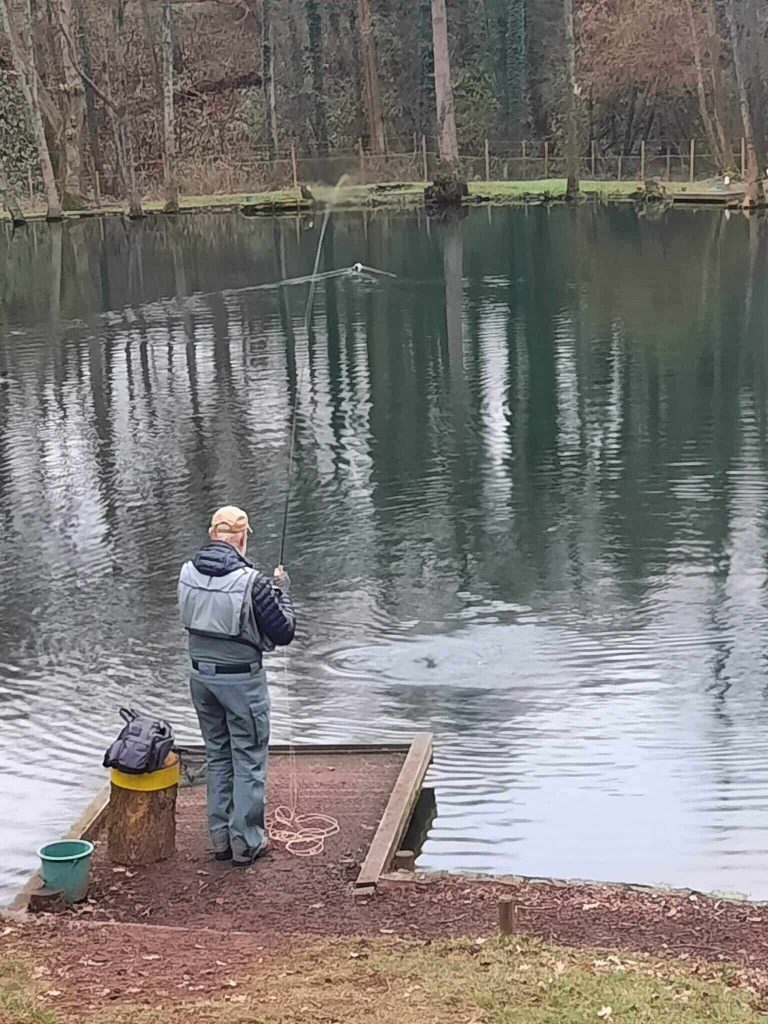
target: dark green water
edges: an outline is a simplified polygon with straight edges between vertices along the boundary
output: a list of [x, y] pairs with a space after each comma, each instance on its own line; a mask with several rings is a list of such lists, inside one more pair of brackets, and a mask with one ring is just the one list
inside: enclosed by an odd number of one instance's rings
[[631, 209], [474, 210], [459, 225], [431, 225], [418, 215], [342, 215], [332, 219], [320, 265], [327, 271], [360, 262], [398, 274], [396, 281], [357, 274], [320, 283], [308, 339], [303, 330], [308, 288], [237, 290], [311, 272], [320, 224], [210, 216], [129, 225], [113, 220], [0, 231], [0, 796], [5, 896], [33, 863], [35, 847], [60, 833], [101, 782], [100, 758], [124, 702], [164, 713], [187, 740], [196, 726], [186, 693], [184, 640], [175, 615], [175, 578], [180, 563], [203, 537], [211, 508], [234, 501], [252, 513], [255, 555], [268, 569], [277, 561], [290, 417], [298, 409], [297, 466], [287, 556], [303, 628], [294, 649], [272, 661], [276, 738], [293, 733], [299, 740], [377, 740], [433, 730], [439, 815], [422, 857], [425, 866], [689, 885], [768, 896], [768, 773], [765, 766], [768, 349], [766, 345], [766, 226], [716, 212], [675, 211], [658, 220], [639, 219]]

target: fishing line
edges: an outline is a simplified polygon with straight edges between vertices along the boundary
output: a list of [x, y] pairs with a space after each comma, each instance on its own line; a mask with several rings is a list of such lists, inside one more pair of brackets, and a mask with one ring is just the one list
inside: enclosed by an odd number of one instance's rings
[[[315, 856], [323, 852], [325, 840], [340, 831], [339, 823], [334, 817], [317, 813], [298, 814], [299, 797], [295, 747], [293, 735], [292, 691], [289, 683], [287, 661], [284, 657], [283, 668], [289, 730], [289, 804], [278, 806], [272, 814], [267, 816], [267, 831], [271, 840], [284, 846], [288, 853], [304, 857]], [[310, 339], [309, 330], [314, 302], [319, 265], [326, 231], [338, 191], [346, 179], [346, 175], [338, 182], [331, 201], [326, 209], [315, 258], [314, 270], [309, 281], [310, 287], [305, 314], [304, 329], [307, 346], [307, 358], [301, 367], [297, 378], [296, 395], [291, 421], [285, 499], [278, 565], [283, 566], [289, 513], [298, 415], [298, 402], [305, 368], [309, 360]]]

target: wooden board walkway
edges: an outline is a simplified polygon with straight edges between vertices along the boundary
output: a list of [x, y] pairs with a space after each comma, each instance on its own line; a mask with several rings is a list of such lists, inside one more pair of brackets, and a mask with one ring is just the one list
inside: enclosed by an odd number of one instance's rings
[[[415, 736], [411, 744], [339, 745], [298, 745], [293, 747], [300, 783], [313, 810], [339, 815], [343, 822], [339, 840], [329, 843], [329, 858], [316, 858], [317, 867], [324, 860], [331, 875], [356, 868], [352, 879], [356, 893], [371, 894], [382, 876], [390, 867], [409, 826], [432, 758], [432, 736], [426, 733]], [[148, 892], [164, 878], [164, 885], [172, 890], [176, 882], [175, 876], [194, 862], [197, 874], [207, 873], [205, 810], [205, 793], [196, 789], [204, 780], [204, 747], [181, 747], [182, 785], [179, 793], [177, 858], [141, 869]], [[100, 841], [109, 805], [110, 788], [108, 783], [96, 796], [68, 832], [66, 838], [88, 838], [96, 841], [93, 893], [98, 903], [102, 882], [116, 880], [106, 862], [105, 843]], [[266, 881], [272, 859], [277, 858], [282, 885], [291, 887], [293, 875], [297, 890], [308, 891], [309, 880], [303, 877], [306, 862], [275, 849], [258, 868]], [[288, 745], [271, 746], [270, 801], [282, 800], [289, 771]], [[10, 910], [27, 910], [30, 896], [42, 883], [36, 871], [11, 904]], [[321, 872], [311, 885], [320, 885]]]

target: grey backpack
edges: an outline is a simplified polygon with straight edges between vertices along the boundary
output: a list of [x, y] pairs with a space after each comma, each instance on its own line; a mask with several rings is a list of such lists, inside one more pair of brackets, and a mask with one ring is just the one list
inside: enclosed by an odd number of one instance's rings
[[126, 723], [118, 737], [106, 751], [103, 763], [105, 767], [114, 768], [129, 774], [140, 774], [155, 771], [162, 768], [167, 757], [173, 748], [174, 738], [170, 724], [163, 720], [155, 720], [132, 709], [121, 708], [119, 713]]

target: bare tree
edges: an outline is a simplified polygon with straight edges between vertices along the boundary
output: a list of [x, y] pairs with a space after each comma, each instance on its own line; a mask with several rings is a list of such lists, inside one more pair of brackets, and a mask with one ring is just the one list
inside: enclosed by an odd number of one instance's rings
[[727, 132], [728, 116], [728, 102], [721, 64], [722, 58], [722, 44], [718, 22], [718, 14], [715, 4], [717, 0], [705, 0], [705, 12], [707, 29], [710, 70], [712, 81], [714, 116], [715, 127], [723, 154], [732, 154], [731, 143]]
[[566, 57], [565, 107], [566, 119], [566, 162], [567, 174], [566, 199], [570, 200], [576, 198], [579, 192], [580, 177], [579, 168], [579, 116], [578, 112], [579, 90], [576, 74], [576, 48], [573, 0], [563, 0], [565, 29]]
[[725, 170], [730, 166], [732, 158], [728, 151], [722, 149], [715, 127], [714, 118], [710, 115], [704, 71], [702, 49], [698, 31], [694, 9], [693, 0], [686, 0], [686, 6], [690, 30], [696, 75], [697, 96], [700, 114], [712, 153], [715, 157], [720, 170]]
[[129, 216], [134, 219], [144, 216], [136, 179], [133, 146], [131, 134], [127, 124], [128, 120], [125, 101], [126, 90], [125, 83], [125, 63], [127, 59], [127, 50], [122, 31], [122, 21], [124, 14], [122, 0], [118, 0], [115, 11], [114, 36], [116, 59], [111, 54], [112, 62], [117, 68], [123, 102], [119, 103], [115, 102], [110, 93], [110, 80], [107, 78], [107, 91], [102, 90], [84, 69], [79, 61], [73, 41], [59, 17], [59, 26], [69, 50], [70, 57], [84, 82], [102, 102], [113, 116], [112, 123], [118, 168], [127, 194], [129, 207]]
[[52, 221], [62, 219], [62, 208], [45, 132], [42, 112], [38, 98], [38, 73], [35, 59], [30, 0], [24, 0], [22, 7], [23, 24], [20, 31], [12, 20], [8, 0], [0, 0], [0, 21], [9, 39], [13, 63], [29, 112], [45, 190], [47, 205], [47, 219]]
[[759, 204], [764, 197], [764, 192], [755, 142], [754, 125], [750, 101], [749, 90], [741, 44], [741, 33], [734, 7], [734, 0], [725, 0], [725, 11], [730, 35], [732, 58], [739, 96], [739, 102], [747, 154], [747, 191], [745, 199], [745, 206], [752, 207]]
[[386, 139], [381, 100], [381, 93], [375, 42], [373, 35], [369, 0], [358, 0], [358, 25], [360, 36], [363, 69], [365, 104], [370, 136], [370, 146], [373, 153], [383, 155], [386, 151]]
[[62, 158], [62, 199], [64, 208], [80, 209], [85, 205], [82, 190], [82, 143], [85, 120], [85, 93], [83, 83], [66, 38], [73, 41], [79, 38], [78, 16], [73, 0], [53, 0], [58, 3], [61, 29], [59, 37], [63, 73], [62, 94], [63, 109]]
[[273, 159], [277, 157], [279, 150], [276, 98], [273, 19], [270, 0], [261, 0], [262, 60], [262, 85], [268, 130], [267, 134], [270, 157]]
[[452, 166], [458, 164], [459, 154], [454, 109], [454, 102], [451, 75], [447, 25], [446, 0], [431, 0], [433, 36], [435, 90], [436, 97], [438, 145], [440, 159], [444, 164]]
[[174, 114], [174, 91], [173, 40], [172, 9], [170, 0], [163, 0], [162, 15], [163, 98], [164, 177], [165, 212], [172, 213], [178, 212], [178, 204], [179, 192], [176, 165], [176, 144]]

